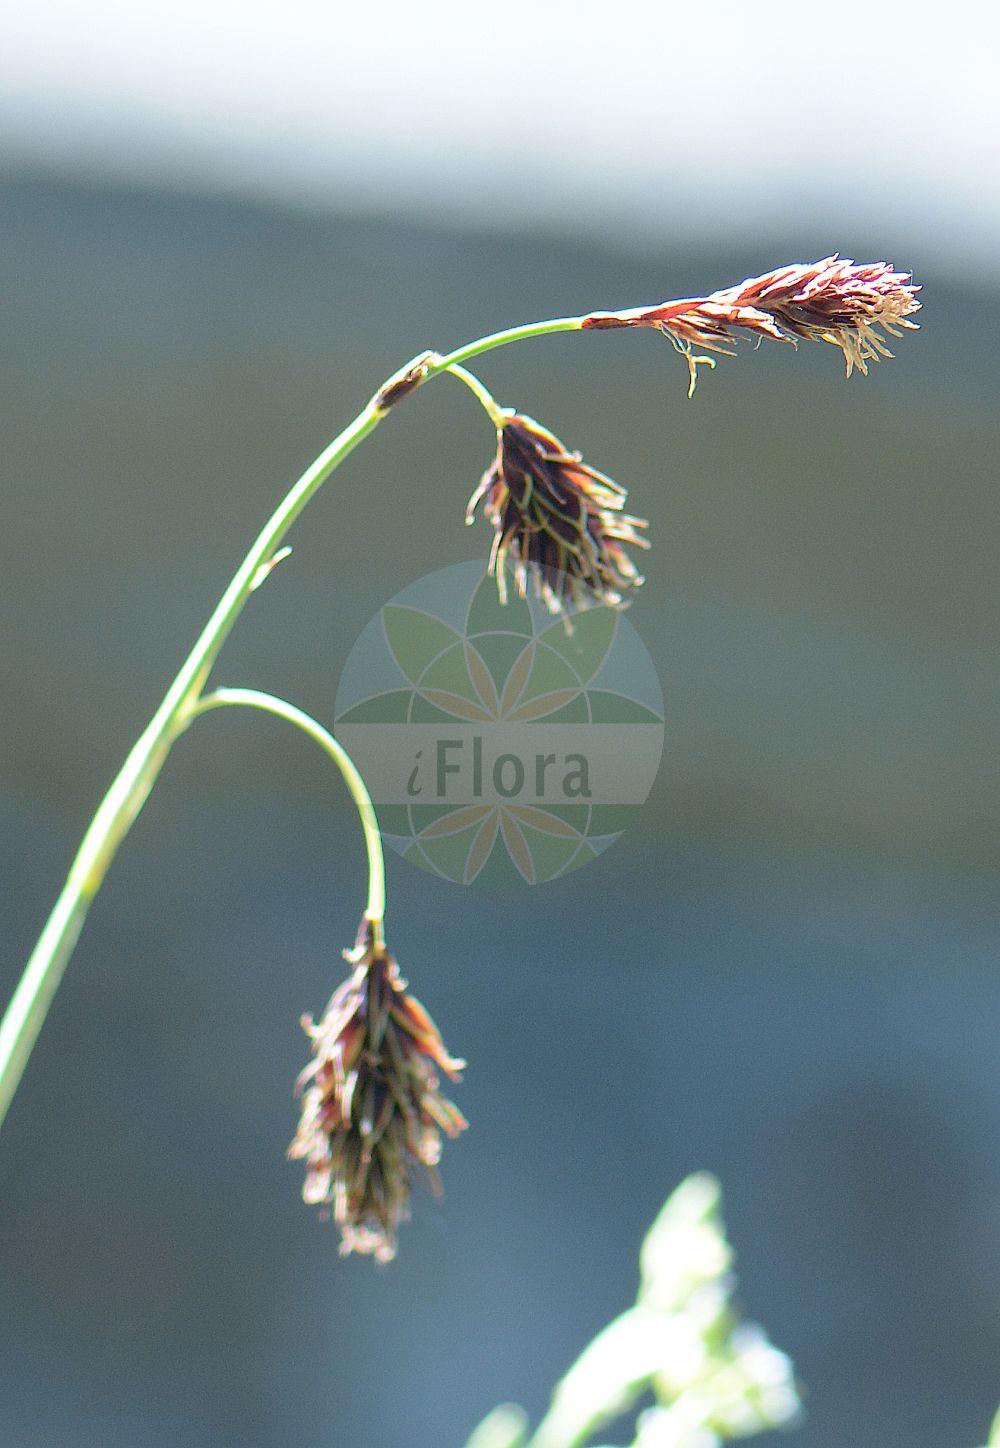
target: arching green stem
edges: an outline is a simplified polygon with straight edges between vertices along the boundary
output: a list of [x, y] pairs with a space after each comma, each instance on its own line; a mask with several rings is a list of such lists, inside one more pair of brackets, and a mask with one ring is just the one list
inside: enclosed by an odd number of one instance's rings
[[385, 412], [372, 400], [319, 456], [285, 497], [254, 542], [150, 722], [131, 751], [89, 825], [67, 879], [0, 1024], [0, 1125], [8, 1108], [79, 935], [92, 899], [97, 893], [115, 853], [141, 809], [165, 761], [182, 713], [197, 699], [224, 642], [292, 523], [328, 476], [380, 421]]
[[554, 333], [581, 330], [585, 317], [552, 319], [505, 330], [471, 342], [443, 356], [431, 366], [429, 376], [451, 368], [457, 364], [463, 364], [478, 355], [512, 343]]
[[452, 364], [447, 369], [448, 373], [463, 382], [476, 397], [497, 429], [503, 426], [503, 410], [478, 378], [458, 364]]
[[253, 689], [221, 688], [201, 697], [179, 720], [176, 733], [182, 732], [199, 715], [224, 707], [250, 707], [272, 714], [296, 726], [317, 743], [336, 764], [355, 804], [363, 830], [368, 859], [369, 880], [366, 916], [371, 921], [377, 944], [383, 943], [383, 923], [386, 903], [384, 859], [378, 822], [372, 801], [362, 777], [348, 754], [334, 736], [308, 714], [283, 699]]
[[[65, 883], [0, 1023], [0, 1125], [8, 1108], [79, 935], [91, 903], [118, 848], [141, 809], [167, 757], [171, 745], [198, 702], [219, 652], [250, 596], [273, 563], [288, 530], [326, 479], [391, 410], [392, 394], [380, 389], [348, 426], [321, 453], [288, 492], [254, 542], [169, 689], [103, 799], [85, 835]], [[445, 356], [430, 353], [418, 360], [414, 379], [397, 394], [403, 396], [427, 380], [480, 354], [511, 343], [560, 331], [579, 330], [582, 317], [533, 323], [478, 339]], [[397, 373], [385, 386], [400, 379]]]

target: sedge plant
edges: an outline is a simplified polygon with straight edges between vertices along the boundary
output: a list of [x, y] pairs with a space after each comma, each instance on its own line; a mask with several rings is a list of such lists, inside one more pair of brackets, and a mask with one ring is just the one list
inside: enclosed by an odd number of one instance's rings
[[[350, 969], [318, 1021], [303, 1017], [313, 1054], [299, 1081], [303, 1112], [288, 1155], [305, 1162], [304, 1198], [336, 1221], [342, 1248], [390, 1260], [408, 1212], [412, 1174], [421, 1167], [435, 1188], [442, 1137], [456, 1137], [468, 1123], [441, 1089], [441, 1075], [457, 1082], [465, 1062], [450, 1054], [430, 1015], [410, 992], [386, 943], [386, 883], [380, 827], [365, 780], [334, 735], [293, 703], [251, 688], [215, 688], [211, 677], [223, 646], [251, 596], [282, 557], [293, 525], [333, 472], [398, 406], [439, 376], [460, 380], [481, 406], [495, 440], [495, 454], [467, 505], [470, 524], [481, 507], [493, 534], [488, 566], [502, 599], [531, 591], [567, 623], [573, 607], [625, 608], [643, 582], [631, 550], [648, 548], [644, 520], [625, 511], [626, 492], [527, 414], [498, 402], [468, 364], [496, 349], [558, 333], [651, 327], [668, 339], [687, 364], [691, 394], [701, 366], [714, 367], [716, 354], [731, 354], [740, 334], [786, 342], [821, 340], [841, 349], [848, 376], [891, 354], [885, 338], [912, 328], [919, 304], [911, 277], [884, 262], [861, 264], [833, 255], [811, 264], [792, 264], [700, 297], [534, 322], [484, 336], [444, 354], [427, 350], [392, 375], [296, 481], [261, 530], [102, 800], [0, 1024], [0, 1124], [6, 1114], [89, 911], [120, 846], [149, 796], [176, 740], [203, 715], [222, 708], [254, 709], [275, 715], [309, 736], [338, 768], [357, 810], [369, 862], [367, 894], [354, 948], [344, 953]], [[519, 1409], [499, 1408], [475, 1431], [468, 1448], [576, 1448], [652, 1391], [657, 1401], [638, 1418], [634, 1448], [701, 1448], [787, 1421], [798, 1411], [790, 1365], [758, 1329], [740, 1323], [730, 1304], [729, 1251], [718, 1216], [718, 1184], [702, 1175], [687, 1180], [668, 1202], [642, 1249], [642, 1284], [637, 1303], [596, 1338], [556, 1391], [551, 1410], [531, 1436]]]

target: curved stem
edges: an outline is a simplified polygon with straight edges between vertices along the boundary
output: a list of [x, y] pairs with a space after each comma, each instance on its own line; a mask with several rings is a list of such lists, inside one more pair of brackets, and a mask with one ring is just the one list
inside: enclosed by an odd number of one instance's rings
[[[2, 1124], [92, 902], [119, 846], [143, 806], [185, 717], [190, 718], [221, 648], [254, 589], [266, 572], [290, 527], [325, 480], [387, 414], [394, 401], [390, 384], [399, 383], [400, 373], [384, 384], [390, 391], [375, 396], [304, 472], [271, 516], [244, 559], [165, 696], [107, 792], [85, 834], [65, 884], [27, 964], [0, 1025], [0, 1120]], [[583, 317], [535, 323], [482, 337], [443, 357], [427, 353], [402, 371], [408, 383], [396, 397], [472, 357], [519, 340], [581, 328]]]
[[504, 421], [503, 410], [477, 377], [458, 364], [452, 364], [448, 367], [447, 372], [463, 382], [476, 397], [497, 429], [501, 429]]
[[65, 883], [0, 1024], [0, 1120], [2, 1124], [95, 895], [118, 848], [141, 809], [165, 761], [182, 711], [200, 694], [217, 655], [260, 577], [260, 571], [273, 557], [287, 531], [326, 478], [380, 421], [385, 412], [372, 400], [328, 446], [297, 481], [257, 537], [147, 727], [133, 747], [89, 825]]
[[372, 924], [377, 943], [381, 943], [386, 899], [384, 861], [379, 826], [372, 801], [361, 775], [348, 754], [334, 736], [308, 714], [283, 699], [253, 689], [219, 688], [197, 700], [177, 722], [176, 734], [181, 733], [199, 715], [224, 707], [250, 707], [272, 714], [296, 726], [316, 742], [336, 763], [356, 807], [363, 830], [368, 857], [369, 883], [366, 915]]
[[552, 319], [504, 330], [473, 341], [438, 359], [428, 368], [428, 377], [465, 362], [478, 355], [512, 343], [554, 333], [582, 329], [584, 317]]

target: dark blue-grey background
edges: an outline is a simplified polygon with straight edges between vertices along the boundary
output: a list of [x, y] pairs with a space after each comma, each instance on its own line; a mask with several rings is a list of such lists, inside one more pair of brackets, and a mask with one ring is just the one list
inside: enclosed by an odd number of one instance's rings
[[[629, 488], [656, 541], [632, 619], [654, 656], [668, 709], [665, 762], [643, 817], [607, 855], [565, 882], [501, 896], [438, 882], [390, 857], [390, 937], [406, 974], [470, 1069], [456, 1096], [473, 1129], [444, 1152], [445, 1202], [420, 1198], [391, 1268], [336, 1257], [336, 1238], [299, 1201], [301, 1170], [283, 1159], [296, 1120], [290, 1087], [307, 1054], [297, 1017], [325, 1004], [363, 904], [363, 860], [356, 823], [336, 779], [311, 744], [266, 718], [211, 716], [181, 742], [105, 883], [0, 1139], [3, 1448], [451, 1448], [501, 1398], [541, 1411], [551, 1385], [590, 1335], [634, 1295], [636, 1249], [663, 1196], [693, 1168], [720, 1175], [746, 1308], [795, 1359], [807, 1393], [809, 1448], [973, 1448], [1000, 1398], [1000, 1022], [998, 701], [996, 303], [916, 247], [896, 260], [926, 282], [924, 323], [870, 379], [845, 382], [833, 348], [749, 348], [703, 377], [689, 404], [683, 363], [653, 334], [558, 336], [485, 359], [480, 372], [503, 401], [529, 412]], [[390, 371], [410, 355], [521, 321], [704, 291], [797, 257], [882, 254], [879, 235], [733, 234], [716, 249], [628, 259], [592, 246], [296, 215], [196, 196], [96, 188], [26, 174], [0, 193], [3, 451], [0, 700], [3, 988], [11, 989], [95, 805], [263, 519], [292, 479]], [[488, 548], [487, 529], [464, 530], [463, 506], [493, 447], [475, 402], [445, 379], [409, 401], [328, 485], [293, 533], [295, 552], [254, 599], [224, 654], [218, 681], [274, 689], [329, 721], [342, 662], [365, 621], [407, 581]]]

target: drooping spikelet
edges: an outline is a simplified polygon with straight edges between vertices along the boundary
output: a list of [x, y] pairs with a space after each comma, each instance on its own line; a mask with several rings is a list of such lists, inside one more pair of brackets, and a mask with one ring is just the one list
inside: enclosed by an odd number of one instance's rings
[[304, 1091], [301, 1119], [288, 1156], [307, 1162], [303, 1199], [331, 1210], [341, 1233], [341, 1253], [371, 1253], [382, 1262], [395, 1256], [397, 1227], [408, 1218], [412, 1163], [423, 1165], [436, 1195], [441, 1190], [435, 1167], [440, 1157], [442, 1132], [452, 1138], [468, 1125], [459, 1110], [439, 1092], [437, 1068], [456, 1080], [465, 1063], [448, 1055], [435, 1025], [419, 1001], [409, 994], [396, 965], [367, 917], [362, 922], [355, 950], [343, 952], [354, 971], [337, 990], [319, 1023], [306, 1015], [301, 1023], [312, 1042], [314, 1059], [298, 1079], [297, 1091]]
[[622, 511], [627, 491], [583, 462], [579, 453], [570, 453], [554, 435], [527, 416], [508, 410], [503, 413], [496, 456], [469, 502], [466, 521], [471, 524], [480, 501], [494, 532], [489, 568], [496, 579], [502, 602], [507, 598], [506, 565], [509, 558], [519, 594], [526, 596], [528, 576], [553, 612], [560, 612], [569, 604], [584, 606], [593, 601], [623, 608], [643, 580], [622, 545], [649, 546], [636, 530], [647, 527], [645, 522]]

